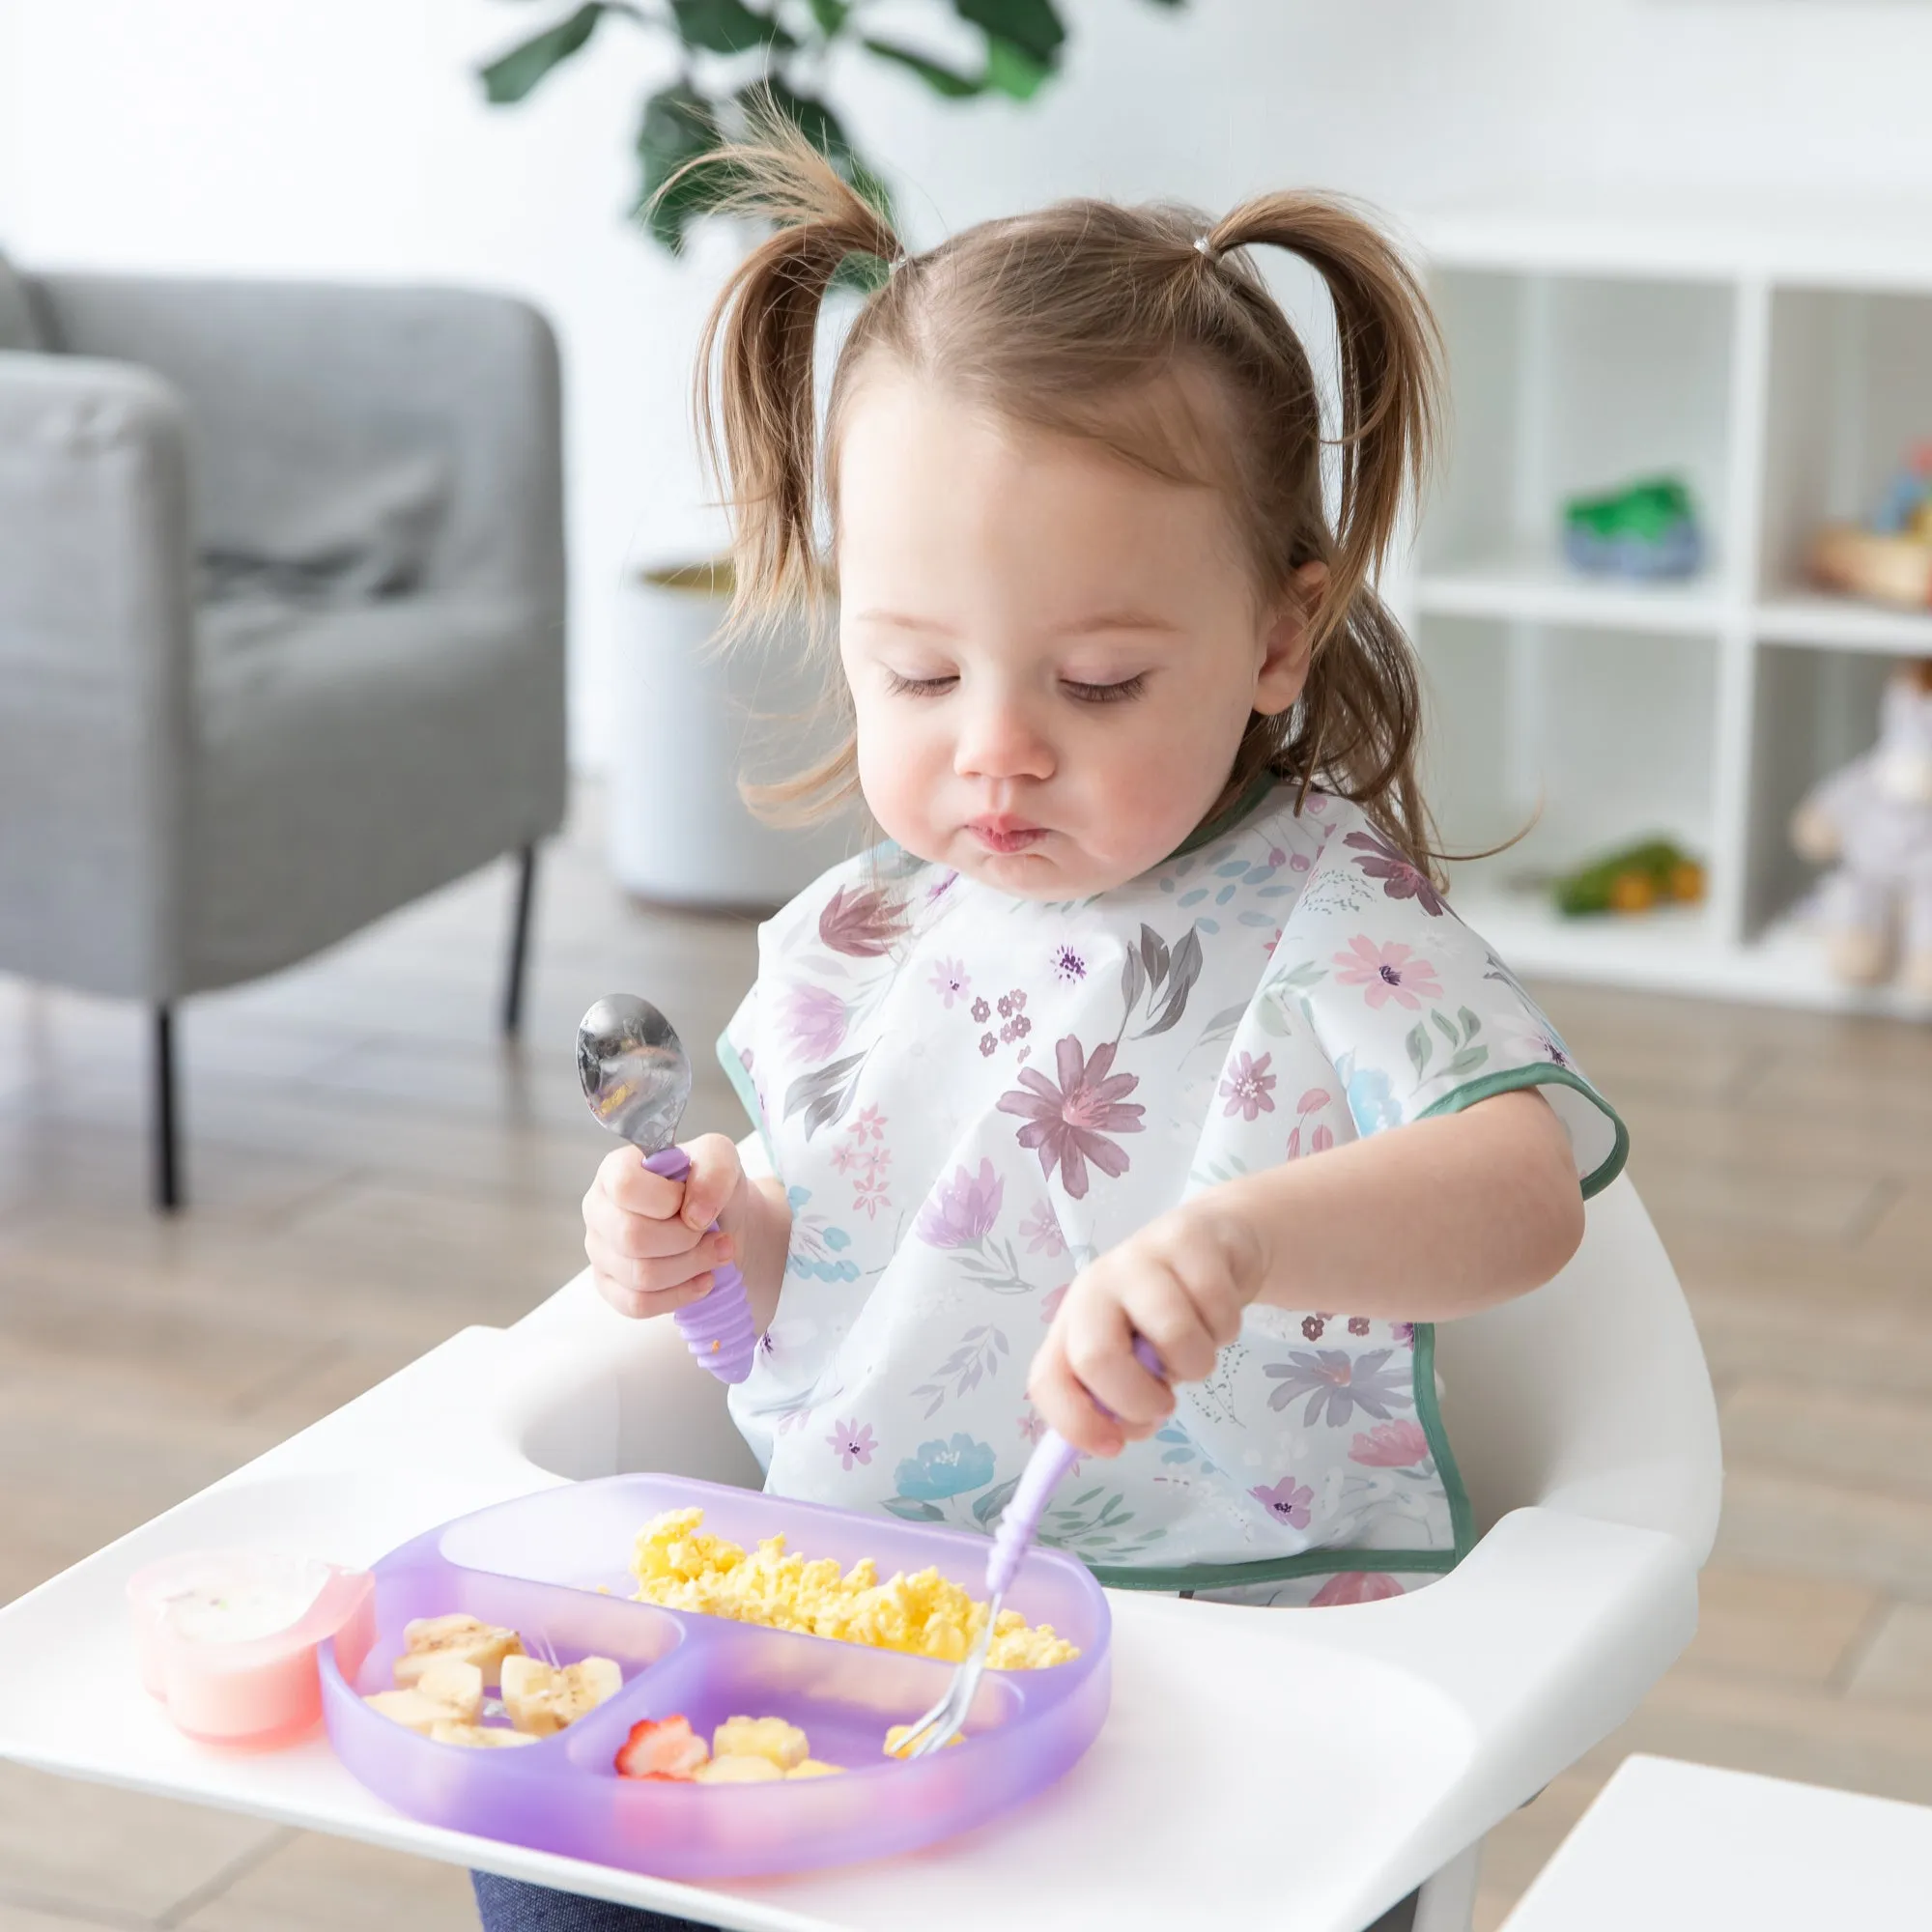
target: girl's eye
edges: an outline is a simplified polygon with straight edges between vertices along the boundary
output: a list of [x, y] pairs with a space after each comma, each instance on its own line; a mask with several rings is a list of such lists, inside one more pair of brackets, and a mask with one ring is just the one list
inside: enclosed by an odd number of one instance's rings
[[1147, 673], [1139, 673], [1119, 682], [1104, 684], [1084, 683], [1070, 680], [1065, 681], [1063, 688], [1079, 701], [1098, 704], [1123, 701], [1139, 696], [1147, 684]]
[[956, 674], [923, 678], [909, 678], [888, 668], [889, 689], [895, 695], [925, 696], [940, 696], [957, 684]]

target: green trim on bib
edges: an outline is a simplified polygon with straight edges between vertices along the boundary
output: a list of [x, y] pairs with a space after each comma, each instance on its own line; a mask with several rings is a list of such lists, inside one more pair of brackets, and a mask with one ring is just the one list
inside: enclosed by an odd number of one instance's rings
[[1613, 1148], [1604, 1161], [1581, 1180], [1581, 1194], [1586, 1201], [1609, 1185], [1624, 1170], [1631, 1142], [1626, 1124], [1607, 1101], [1575, 1071], [1551, 1063], [1539, 1064], [1481, 1076], [1442, 1097], [1416, 1116], [1420, 1120], [1455, 1113], [1496, 1095], [1547, 1084], [1567, 1087], [1579, 1093], [1610, 1122], [1614, 1130]]
[[725, 1033], [719, 1036], [716, 1045], [716, 1054], [729, 1083], [760, 1139], [775, 1175], [782, 1177], [775, 1149], [758, 1102], [755, 1088]]
[[1203, 823], [1179, 846], [1159, 863], [1164, 864], [1201, 849], [1234, 830], [1252, 814], [1282, 781], [1279, 774], [1265, 768], [1254, 776], [1238, 797], [1225, 809]]
[[1467, 1554], [1475, 1542], [1472, 1507], [1443, 1429], [1435, 1388], [1433, 1324], [1417, 1323], [1414, 1329], [1414, 1398], [1416, 1412], [1444, 1488], [1451, 1518], [1453, 1548], [1426, 1551], [1321, 1547], [1285, 1557], [1232, 1564], [1202, 1564], [1156, 1568], [1087, 1565], [1103, 1587], [1170, 1593], [1208, 1591], [1355, 1571], [1387, 1574], [1447, 1574]]

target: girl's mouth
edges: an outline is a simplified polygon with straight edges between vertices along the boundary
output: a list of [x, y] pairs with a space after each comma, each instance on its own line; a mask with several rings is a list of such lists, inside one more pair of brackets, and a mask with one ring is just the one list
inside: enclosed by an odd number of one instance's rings
[[1026, 849], [1045, 836], [1045, 829], [1020, 820], [1000, 815], [993, 815], [970, 821], [965, 828], [991, 852], [1009, 854]]

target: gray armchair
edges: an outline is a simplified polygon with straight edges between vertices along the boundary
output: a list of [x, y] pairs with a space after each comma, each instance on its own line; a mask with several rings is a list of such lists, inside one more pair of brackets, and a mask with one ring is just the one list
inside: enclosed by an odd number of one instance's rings
[[172, 1010], [178, 1000], [285, 967], [500, 854], [520, 856], [503, 1026], [518, 1029], [535, 847], [564, 814], [564, 579], [556, 350], [543, 319], [514, 300], [477, 294], [45, 275], [1, 289], [0, 412], [0, 970], [146, 1003], [154, 1009], [156, 1191], [163, 1208], [183, 1198], [175, 1127]]

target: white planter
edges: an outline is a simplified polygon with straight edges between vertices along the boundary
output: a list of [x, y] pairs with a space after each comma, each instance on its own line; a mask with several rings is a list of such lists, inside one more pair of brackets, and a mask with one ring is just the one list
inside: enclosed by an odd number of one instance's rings
[[774, 829], [754, 818], [736, 788], [748, 765], [762, 779], [800, 770], [831, 743], [826, 725], [807, 723], [821, 689], [820, 674], [796, 634], [719, 652], [715, 644], [728, 601], [728, 566], [699, 564], [647, 572], [626, 586], [618, 632], [616, 760], [610, 790], [609, 859], [618, 883], [642, 899], [694, 907], [757, 909], [779, 906], [858, 847], [862, 837], [851, 815], [807, 831]]

